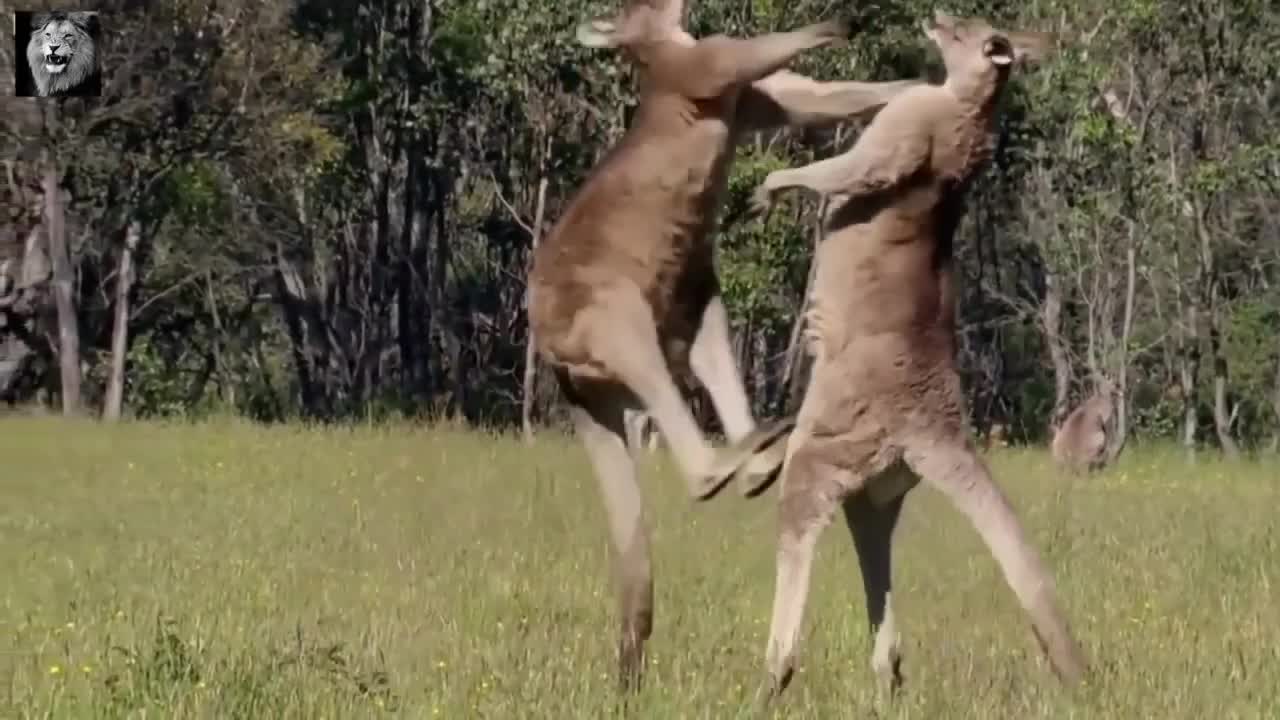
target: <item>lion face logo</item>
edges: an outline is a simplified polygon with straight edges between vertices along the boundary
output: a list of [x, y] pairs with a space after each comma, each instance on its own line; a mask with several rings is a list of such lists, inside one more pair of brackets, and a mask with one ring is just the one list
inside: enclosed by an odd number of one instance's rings
[[67, 20], [57, 20], [51, 22], [43, 28], [41, 39], [41, 51], [44, 59], [46, 71], [52, 75], [61, 73], [68, 68], [70, 60], [75, 56], [77, 43], [81, 41], [84, 35], [74, 24]]
[[91, 31], [96, 30], [97, 12], [55, 12], [35, 17], [26, 54], [38, 96], [97, 94], [88, 90], [86, 80], [98, 77], [96, 45]]

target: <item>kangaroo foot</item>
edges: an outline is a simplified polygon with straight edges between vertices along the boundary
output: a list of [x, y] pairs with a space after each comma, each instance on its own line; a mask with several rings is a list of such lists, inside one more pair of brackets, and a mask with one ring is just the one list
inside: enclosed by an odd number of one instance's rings
[[748, 462], [740, 467], [735, 475], [735, 479], [741, 494], [748, 498], [756, 497], [768, 489], [780, 474], [786, 455], [789, 437], [796, 424], [796, 417], [792, 415], [772, 421], [760, 429], [763, 431], [759, 442], [754, 445], [754, 454]]
[[[757, 494], [777, 476], [785, 453], [785, 442], [781, 442], [795, 425], [794, 415], [761, 424], [750, 433], [734, 444], [720, 450], [711, 470], [703, 478], [702, 489], [694, 494], [694, 500], [707, 500], [714, 496], [732, 480], [736, 478], [740, 486], [753, 490]], [[748, 494], [745, 488], [742, 493]]]

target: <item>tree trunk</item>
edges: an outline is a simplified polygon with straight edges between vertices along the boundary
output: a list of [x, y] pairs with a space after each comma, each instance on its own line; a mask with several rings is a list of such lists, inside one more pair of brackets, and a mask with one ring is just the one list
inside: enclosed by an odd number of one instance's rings
[[[1240, 455], [1240, 450], [1232, 435], [1233, 416], [1228, 406], [1227, 390], [1228, 386], [1228, 363], [1221, 334], [1221, 321], [1219, 304], [1215, 296], [1211, 301], [1208, 311], [1209, 315], [1209, 335], [1213, 377], [1213, 414], [1216, 433], [1224, 453], [1229, 459], [1236, 460]], [[1209, 281], [1216, 286], [1216, 278]], [[1217, 295], [1216, 288], [1211, 294]]]
[[[1194, 461], [1198, 428], [1198, 408], [1197, 383], [1201, 354], [1199, 327], [1200, 320], [1199, 293], [1194, 289], [1187, 289], [1203, 279], [1199, 275], [1194, 279], [1187, 277], [1182, 265], [1183, 251], [1181, 236], [1172, 242], [1174, 308], [1175, 319], [1173, 326], [1176, 338], [1179, 382], [1182, 404], [1182, 442], [1188, 463]], [[1176, 150], [1179, 146], [1174, 133], [1170, 129], [1168, 142], [1169, 152], [1169, 189], [1180, 197], [1183, 191], [1179, 176]], [[1194, 220], [1194, 210], [1187, 201], [1180, 200], [1180, 215], [1189, 220]]]
[[[1184, 329], [1180, 334], [1179, 343], [1179, 375], [1180, 387], [1183, 403], [1182, 443], [1189, 460], [1195, 455], [1198, 430], [1198, 402], [1197, 383], [1200, 361], [1200, 353], [1198, 329], [1199, 319], [1199, 310], [1193, 298], [1187, 298], [1185, 302]], [[1176, 294], [1181, 295], [1183, 290], [1179, 289]], [[1179, 305], [1184, 303], [1180, 298]]]
[[284, 316], [297, 376], [301, 405], [305, 415], [313, 418], [325, 415], [322, 405], [326, 405], [327, 394], [324, 389], [317, 386], [319, 371], [313, 367], [313, 353], [311, 347], [311, 340], [305, 318], [307, 313], [304, 307], [307, 300], [299, 275], [291, 262], [285, 258], [282, 245], [277, 242], [275, 264], [273, 275], [276, 287], [276, 296]]
[[[430, 351], [430, 334], [423, 329], [430, 324], [425, 315], [429, 312], [418, 288], [426, 272], [423, 261], [429, 234], [430, 218], [426, 209], [429, 201], [430, 174], [428, 152], [432, 150], [422, 129], [413, 129], [403, 151], [406, 167], [400, 256], [397, 261], [397, 301], [396, 310], [398, 343], [400, 352], [401, 392], [405, 403], [425, 400], [429, 394], [428, 381], [429, 374], [425, 357]], [[409, 8], [407, 55], [417, 63], [427, 64], [434, 25], [433, 0], [418, 0]], [[405, 107], [416, 107], [426, 87], [414, 73], [403, 87]]]
[[[746, 338], [745, 346], [754, 357], [749, 378], [744, 373], [744, 382], [748, 390], [748, 404], [753, 415], [757, 417], [769, 407], [762, 404], [768, 400], [771, 383], [771, 371], [776, 372], [767, 359], [776, 356], [769, 346], [769, 337], [766, 324], [760, 323], [754, 327], [752, 334]], [[714, 416], [714, 412], [708, 414]]]
[[[1183, 420], [1182, 443], [1189, 458], [1194, 456], [1198, 431], [1198, 417], [1196, 380], [1199, 367], [1199, 349], [1194, 344], [1197, 339], [1193, 336], [1190, 342], [1185, 343], [1179, 366], [1180, 387], [1183, 401]], [[1188, 323], [1194, 322], [1195, 308], [1189, 308], [1187, 313]]]
[[420, 187], [423, 183], [419, 176], [418, 168], [421, 163], [421, 152], [415, 141], [406, 151], [406, 173], [403, 192], [404, 203], [399, 252], [395, 263], [396, 273], [396, 286], [395, 315], [397, 326], [396, 336], [399, 349], [401, 400], [408, 403], [416, 398], [421, 388], [421, 379], [417, 374], [419, 364], [416, 325], [413, 259], [416, 251], [415, 244], [421, 240], [422, 234], [421, 225], [426, 219], [420, 207], [421, 201]]
[[[449, 387], [444, 360], [457, 357], [453, 349], [460, 341], [455, 325], [449, 321], [453, 316], [448, 310], [448, 278], [452, 255], [451, 236], [444, 212], [440, 211], [445, 205], [444, 193], [437, 194], [435, 245], [431, 258], [430, 282], [431, 305], [434, 318], [433, 329], [436, 335], [434, 353], [439, 358], [437, 362], [439, 386], [435, 390], [447, 399], [443, 406], [439, 408], [447, 417], [453, 414], [461, 388]], [[457, 373], [450, 365], [450, 373]]]
[[116, 421], [121, 417], [124, 391], [126, 358], [128, 347], [129, 299], [133, 281], [133, 256], [140, 239], [140, 223], [137, 219], [129, 221], [118, 264], [109, 373], [103, 412], [103, 420]]
[[1174, 258], [1174, 295], [1176, 320], [1174, 324], [1177, 340], [1178, 372], [1180, 392], [1183, 405], [1182, 442], [1188, 461], [1194, 460], [1198, 430], [1198, 406], [1197, 383], [1200, 362], [1199, 311], [1195, 293], [1185, 290], [1180, 254], [1175, 247]]
[[[532, 415], [536, 397], [536, 377], [537, 373], [535, 340], [533, 328], [530, 323], [527, 333], [525, 356], [525, 363], [522, 386], [522, 407], [521, 418], [524, 439], [526, 443], [532, 443], [534, 438]], [[538, 245], [542, 229], [548, 181], [544, 176], [539, 184], [535, 217], [531, 235], [530, 260]], [[526, 306], [532, 306], [532, 288], [526, 286]]]
[[1136, 248], [1134, 244], [1135, 231], [1131, 226], [1130, 233], [1130, 240], [1126, 255], [1126, 282], [1125, 301], [1119, 352], [1119, 363], [1116, 371], [1117, 392], [1114, 405], [1115, 419], [1114, 432], [1108, 436], [1107, 460], [1108, 464], [1114, 461], [1123, 449], [1127, 441], [1129, 405], [1128, 379], [1129, 373], [1129, 346], [1132, 333], [1136, 290]]
[[1228, 365], [1215, 318], [1211, 322], [1210, 338], [1213, 361], [1214, 404], [1213, 411], [1216, 432], [1224, 453], [1229, 459], [1236, 460], [1240, 457], [1239, 447], [1232, 436], [1231, 426], [1234, 418], [1228, 407], [1227, 391], [1228, 383]]
[[79, 332], [74, 293], [74, 274], [66, 234], [64, 213], [60, 197], [59, 174], [55, 160], [47, 150], [43, 159], [44, 169], [43, 187], [47, 236], [53, 276], [52, 284], [59, 329], [59, 356], [62, 406], [64, 415], [76, 414], [81, 406], [81, 358]]
[[1057, 428], [1065, 418], [1069, 410], [1071, 377], [1072, 373], [1071, 362], [1062, 333], [1062, 319], [1063, 301], [1059, 278], [1051, 271], [1046, 268], [1045, 275], [1045, 295], [1041, 313], [1041, 324], [1054, 372], [1054, 403], [1050, 417], [1050, 428]]
[[224, 409], [233, 411], [236, 407], [236, 384], [228, 369], [223, 355], [222, 348], [226, 338], [227, 330], [222, 322], [221, 314], [217, 305], [212, 272], [207, 270], [205, 274], [206, 286], [206, 298], [215, 335], [210, 344], [214, 371], [218, 379], [219, 393], [219, 399]]
[[1208, 316], [1208, 334], [1214, 386], [1213, 414], [1216, 433], [1223, 451], [1229, 459], [1238, 459], [1240, 451], [1231, 434], [1231, 418], [1227, 404], [1228, 363], [1222, 338], [1221, 302], [1211, 235], [1205, 221], [1206, 209], [1198, 195], [1193, 194], [1191, 199], [1197, 237], [1200, 247], [1200, 274], [1202, 305]]

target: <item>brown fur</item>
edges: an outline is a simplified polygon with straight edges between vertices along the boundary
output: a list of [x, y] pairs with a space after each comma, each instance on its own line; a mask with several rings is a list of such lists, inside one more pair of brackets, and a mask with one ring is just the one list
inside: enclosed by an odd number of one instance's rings
[[1077, 474], [1099, 470], [1106, 464], [1110, 422], [1114, 410], [1113, 389], [1105, 385], [1067, 416], [1055, 433], [1051, 446], [1051, 452], [1056, 463], [1066, 471]]
[[[711, 497], [736, 473], [747, 490], [779, 470], [781, 455], [759, 452], [790, 428], [790, 419], [758, 429], [731, 351], [727, 316], [716, 276], [712, 235], [736, 144], [748, 131], [790, 123], [833, 121], [872, 112], [913, 83], [819, 83], [781, 68], [801, 51], [829, 44], [848, 32], [839, 22], [745, 39], [716, 36], [695, 40], [678, 25], [683, 9], [679, 0], [633, 1], [616, 16], [580, 25], [579, 41], [594, 47], [622, 47], [641, 72], [640, 103], [628, 132], [591, 173], [535, 253], [530, 278], [529, 318], [540, 356], [554, 368], [597, 476], [609, 517], [620, 587], [622, 624], [619, 658], [624, 684], [637, 679], [643, 664], [643, 645], [651, 629], [652, 591], [647, 532], [633, 459], [635, 414], [642, 411], [654, 420], [696, 499]], [[672, 375], [704, 384], [732, 445], [726, 450], [709, 445], [684, 401]]]
[[767, 655], [766, 699], [781, 691], [791, 676], [817, 538], [842, 504], [860, 561], [875, 645], [871, 667], [890, 692], [901, 684], [897, 636], [890, 599], [891, 536], [906, 493], [921, 480], [941, 491], [969, 518], [994, 555], [1031, 620], [1035, 634], [1063, 681], [1079, 680], [1086, 664], [1056, 603], [1052, 579], [1029, 542], [1013, 510], [969, 440], [959, 374], [955, 366], [955, 302], [952, 244], [967, 184], [986, 162], [993, 148], [997, 101], [1012, 64], [1043, 44], [1044, 37], [994, 30], [985, 21], [938, 14], [924, 28], [943, 56], [948, 76], [944, 85], [914, 87], [888, 103], [847, 154], [802, 167], [770, 173], [757, 196], [758, 208], [766, 211], [779, 191], [803, 187], [823, 195], [843, 196], [826, 216], [826, 237], [817, 252], [811, 315], [815, 363], [782, 470], [776, 591]]

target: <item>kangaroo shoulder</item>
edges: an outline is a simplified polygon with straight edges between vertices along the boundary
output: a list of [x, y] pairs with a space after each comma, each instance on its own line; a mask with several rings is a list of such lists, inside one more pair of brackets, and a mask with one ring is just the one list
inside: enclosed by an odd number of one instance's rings
[[875, 118], [872, 123], [893, 130], [895, 134], [905, 132], [927, 132], [937, 118], [946, 112], [947, 97], [940, 87], [931, 85], [919, 85], [904, 91], [885, 106]]

